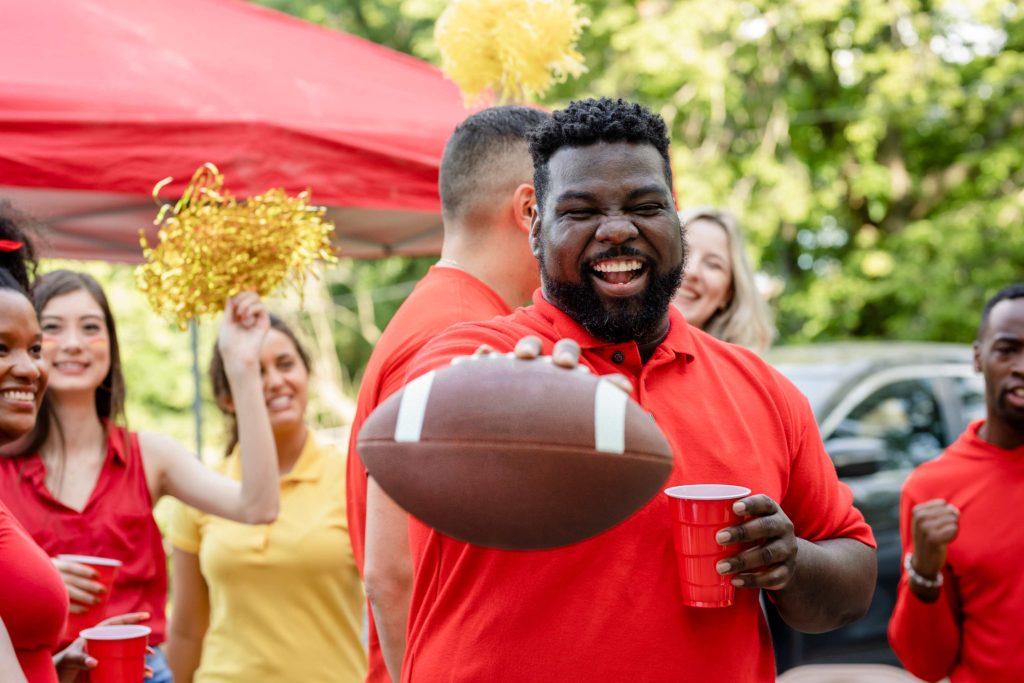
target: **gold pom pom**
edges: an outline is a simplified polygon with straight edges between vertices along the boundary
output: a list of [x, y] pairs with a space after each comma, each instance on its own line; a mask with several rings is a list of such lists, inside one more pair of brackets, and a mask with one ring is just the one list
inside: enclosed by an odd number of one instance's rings
[[[222, 311], [228, 298], [242, 291], [255, 291], [264, 297], [288, 280], [300, 286], [315, 260], [336, 261], [330, 241], [334, 226], [323, 218], [326, 209], [309, 205], [309, 190], [292, 197], [278, 188], [240, 202], [223, 188], [224, 178], [213, 164], [208, 163], [197, 170], [180, 200], [174, 205], [164, 204], [154, 223], [160, 225], [158, 246], [151, 248], [141, 230], [139, 235], [146, 263], [136, 269], [136, 283], [146, 294], [155, 311], [173, 318], [183, 330], [190, 319]], [[159, 190], [172, 180], [168, 178], [155, 185], [153, 197], [158, 200]]]
[[562, 82], [569, 76], [578, 76], [586, 70], [581, 55], [575, 48], [583, 27], [588, 23], [572, 0], [452, 0], [438, 20], [435, 31], [444, 73], [459, 86], [469, 104], [477, 102], [485, 91], [494, 91], [502, 101], [525, 101], [531, 97], [541, 97], [555, 82]]

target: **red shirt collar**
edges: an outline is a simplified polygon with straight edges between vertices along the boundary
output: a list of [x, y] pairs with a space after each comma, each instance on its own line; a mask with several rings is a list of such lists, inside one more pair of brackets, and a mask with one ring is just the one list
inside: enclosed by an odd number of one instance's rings
[[129, 445], [126, 443], [129, 433], [127, 429], [113, 425], [105, 421], [106, 431], [107, 429], [108, 452], [107, 457], [122, 466], [127, 464], [128, 460], [127, 452]]
[[[592, 349], [604, 347], [620, 346], [621, 344], [599, 339], [588, 332], [567, 314], [544, 298], [542, 291], [539, 287], [533, 294], [533, 303], [536, 311], [553, 326], [559, 337], [572, 339], [578, 343], [582, 349]], [[667, 351], [674, 355], [683, 357], [687, 363], [694, 361], [696, 345], [689, 327], [682, 315], [675, 307], [670, 305], [668, 313], [670, 326], [668, 334], [659, 346], [655, 355]], [[635, 346], [635, 342], [626, 342]]]

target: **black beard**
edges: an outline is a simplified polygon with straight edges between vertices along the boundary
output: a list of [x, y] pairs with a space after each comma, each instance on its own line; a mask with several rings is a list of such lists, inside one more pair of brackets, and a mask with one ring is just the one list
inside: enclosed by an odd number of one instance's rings
[[566, 313], [594, 337], [613, 343], [632, 341], [643, 342], [652, 341], [682, 280], [683, 261], [667, 272], [658, 274], [648, 258], [638, 251], [629, 247], [613, 248], [589, 260], [588, 264], [599, 260], [618, 257], [635, 257], [645, 262], [651, 275], [648, 286], [639, 298], [605, 302], [598, 295], [585, 265], [579, 283], [566, 282], [553, 279], [546, 271], [543, 246], [539, 258], [543, 290], [550, 302]]

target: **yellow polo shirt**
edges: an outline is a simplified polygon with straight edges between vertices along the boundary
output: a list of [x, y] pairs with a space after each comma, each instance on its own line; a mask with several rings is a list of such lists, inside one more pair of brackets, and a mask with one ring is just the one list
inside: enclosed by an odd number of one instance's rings
[[[351, 550], [345, 507], [345, 458], [335, 447], [320, 443], [311, 435], [292, 471], [280, 478], [280, 515], [271, 525], [246, 525], [205, 514], [179, 503], [172, 512], [168, 536], [174, 547], [197, 555], [209, 591], [210, 623], [203, 644], [201, 662], [193, 680], [197, 683], [307, 682], [363, 682], [367, 664], [360, 637], [364, 594]], [[218, 469], [236, 480], [241, 477], [237, 451]]]

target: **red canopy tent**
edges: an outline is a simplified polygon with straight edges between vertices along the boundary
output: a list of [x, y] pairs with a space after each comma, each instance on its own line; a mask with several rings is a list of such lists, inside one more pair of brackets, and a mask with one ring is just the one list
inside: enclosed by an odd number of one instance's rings
[[138, 229], [155, 233], [154, 183], [170, 175], [175, 181], [160, 193], [166, 200], [177, 196], [200, 164], [213, 161], [225, 176], [225, 186], [239, 197], [281, 186], [293, 193], [311, 187], [314, 203], [327, 205], [345, 256], [436, 253], [441, 243], [437, 171], [443, 146], [453, 127], [467, 115], [458, 90], [430, 65], [366, 41], [237, 0], [0, 0], [0, 196], [48, 221], [52, 228], [50, 255], [125, 261], [139, 260]]

